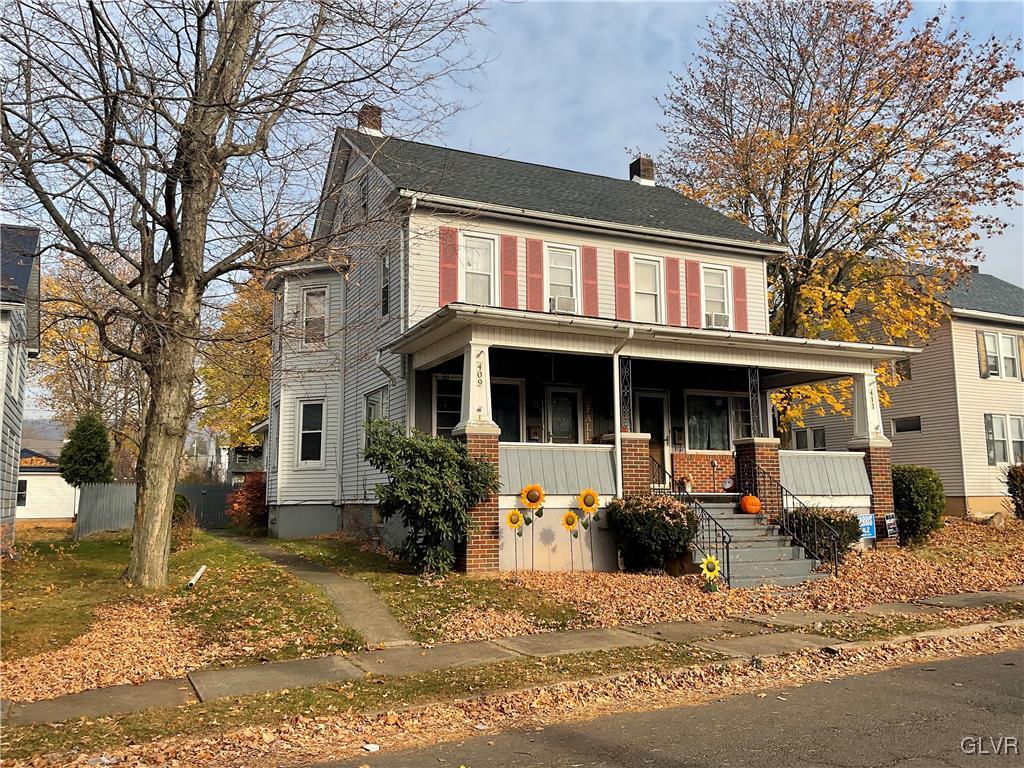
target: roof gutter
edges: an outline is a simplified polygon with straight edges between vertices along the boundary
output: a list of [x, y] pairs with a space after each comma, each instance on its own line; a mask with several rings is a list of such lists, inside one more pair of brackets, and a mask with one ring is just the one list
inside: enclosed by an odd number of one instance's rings
[[952, 310], [952, 314], [957, 317], [1007, 323], [1018, 325], [1024, 325], [1024, 316], [1003, 314], [978, 310], [964, 309], [954, 308]]
[[751, 251], [762, 258], [769, 253], [788, 253], [789, 247], [781, 244], [760, 243], [646, 227], [642, 227], [513, 207], [467, 200], [447, 196], [428, 194], [413, 190], [399, 189], [400, 197], [417, 199], [422, 204], [428, 204], [435, 207], [475, 213], [486, 212], [500, 217], [543, 221], [592, 231], [597, 230], [617, 234], [625, 234], [653, 240], [690, 243], [710, 248]]

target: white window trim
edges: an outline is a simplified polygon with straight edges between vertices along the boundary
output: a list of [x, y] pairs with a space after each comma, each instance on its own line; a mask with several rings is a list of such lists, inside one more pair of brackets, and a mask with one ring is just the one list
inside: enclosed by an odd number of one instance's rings
[[731, 455], [733, 451], [732, 447], [725, 450], [713, 450], [691, 449], [689, 445], [689, 399], [691, 395], [704, 396], [725, 397], [728, 402], [728, 422], [730, 447], [736, 439], [734, 419], [733, 399], [745, 397], [743, 393], [693, 389], [695, 390], [684, 390], [684, 429], [685, 435], [684, 452], [694, 454], [721, 455]]
[[1013, 443], [1015, 442], [1014, 432], [1012, 428], [1012, 423], [1015, 421], [1021, 421], [1022, 431], [1024, 431], [1024, 415], [1007, 415], [1007, 440], [1009, 444], [1009, 449], [1008, 456], [1010, 464], [1016, 463]]
[[365, 450], [367, 442], [365, 425], [368, 420], [366, 416], [367, 405], [371, 396], [380, 395], [380, 408], [381, 412], [378, 419], [390, 420], [389, 409], [390, 390], [386, 384], [364, 393], [363, 399], [363, 421], [360, 428], [361, 432], [361, 448]]
[[[544, 424], [546, 443], [553, 445], [582, 445], [584, 428], [583, 421], [583, 388], [574, 386], [548, 385], [545, 388], [544, 413]], [[551, 431], [551, 395], [555, 392], [574, 392], [577, 396], [577, 438], [575, 443], [553, 443]]]
[[654, 324], [666, 324], [666, 294], [664, 261], [662, 257], [639, 254], [630, 254], [630, 305], [631, 319], [635, 322], [650, 322], [648, 321], [639, 321], [636, 316], [636, 263], [640, 261], [654, 264], [657, 270], [657, 318]]
[[726, 310], [729, 317], [729, 323], [727, 329], [715, 329], [719, 330], [734, 330], [735, 314], [733, 302], [732, 271], [729, 266], [717, 264], [700, 262], [701, 284], [701, 328], [711, 328], [705, 322], [707, 313], [706, 306], [706, 294], [707, 282], [705, 278], [705, 273], [710, 270], [722, 272], [725, 276], [725, 300]]
[[[431, 435], [437, 437], [437, 383], [440, 379], [462, 382], [463, 377], [462, 374], [448, 374], [434, 373], [431, 377], [431, 400], [430, 404], [431, 422]], [[461, 407], [461, 399], [460, 401], [460, 409]]]
[[[1015, 463], [1014, 459], [1013, 444], [1014, 440], [1011, 422], [1018, 419], [1024, 421], [1024, 415], [991, 413], [992, 414], [984, 414], [991, 418], [993, 423], [998, 419], [1002, 420], [1004, 427], [1004, 439], [997, 441], [1005, 443], [1007, 451], [1007, 461], [997, 461], [993, 464], [988, 464], [988, 466], [1003, 467], [1009, 466]], [[986, 447], [986, 453], [988, 448], [988, 434], [985, 435]], [[993, 445], [997, 442], [993, 433]]]
[[[300, 304], [299, 309], [300, 319], [301, 345], [302, 349], [320, 350], [325, 348], [329, 336], [331, 291], [328, 284], [304, 285], [300, 292]], [[306, 296], [308, 292], [324, 291], [324, 340], [319, 342], [306, 342]]]
[[543, 290], [545, 311], [551, 311], [551, 299], [549, 273], [550, 267], [549, 248], [573, 251], [573, 296], [575, 305], [573, 314], [581, 314], [581, 249], [577, 246], [545, 241], [543, 252], [544, 263], [543, 268]]
[[[295, 403], [296, 411], [296, 423], [294, 447], [294, 468], [298, 470], [322, 470], [325, 466], [325, 459], [328, 410], [325, 398], [305, 397], [296, 399]], [[320, 460], [316, 461], [300, 461], [303, 428], [303, 417], [302, 408], [304, 404], [316, 404], [318, 403], [322, 405]]]
[[489, 233], [459, 230], [458, 275], [457, 293], [459, 302], [467, 303], [465, 283], [466, 272], [465, 241], [466, 237], [491, 240], [492, 244], [491, 296], [489, 306], [496, 307], [500, 306], [499, 300], [500, 292], [500, 239], [498, 235]]

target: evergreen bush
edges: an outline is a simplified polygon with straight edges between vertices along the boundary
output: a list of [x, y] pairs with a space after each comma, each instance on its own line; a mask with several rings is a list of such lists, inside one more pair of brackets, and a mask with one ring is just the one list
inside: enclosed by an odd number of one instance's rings
[[446, 574], [454, 566], [454, 547], [466, 539], [471, 526], [470, 509], [499, 489], [497, 470], [491, 463], [471, 458], [464, 443], [415, 432], [407, 436], [399, 425], [385, 420], [377, 420], [366, 424], [367, 443], [363, 456], [369, 464], [387, 476], [389, 482], [376, 485], [381, 516], [386, 520], [398, 515], [407, 530], [406, 537], [399, 550], [399, 555], [423, 573]]
[[113, 466], [107, 429], [97, 413], [89, 411], [82, 415], [69, 433], [59, 458], [60, 474], [67, 483], [77, 488], [86, 483], [109, 483], [113, 481]]
[[894, 506], [899, 529], [899, 539], [901, 544], [917, 544], [924, 543], [932, 533], [941, 527], [945, 506], [945, 496], [942, 482], [935, 471], [927, 467], [915, 465], [895, 465], [892, 469]]
[[697, 533], [699, 522], [696, 512], [677, 500], [667, 496], [637, 495], [628, 495], [622, 499], [615, 499], [610, 502], [607, 509], [608, 524], [614, 536], [626, 570], [631, 571], [642, 571], [665, 568], [670, 561], [680, 559], [686, 556]]
[[1024, 520], [1024, 461], [1005, 467], [1004, 474], [1004, 478], [1014, 515], [1020, 520]]

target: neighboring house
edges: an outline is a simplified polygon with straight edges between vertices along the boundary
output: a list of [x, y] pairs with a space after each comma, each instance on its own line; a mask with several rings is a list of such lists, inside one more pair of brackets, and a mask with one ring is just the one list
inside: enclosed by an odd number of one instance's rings
[[522, 565], [515, 538], [501, 521], [524, 482], [541, 482], [551, 510], [535, 540], [547, 542], [543, 554], [530, 553], [539, 568], [615, 566], [615, 553], [603, 529], [576, 542], [591, 552], [573, 554], [557, 515], [588, 484], [607, 498], [666, 487], [666, 475], [688, 480], [696, 494], [734, 492], [754, 466], [778, 481], [778, 439], [772, 437], [767, 398], [772, 389], [847, 376], [856, 380], [858, 472], [877, 486], [869, 503], [877, 516], [892, 508], [887, 470], [888, 442], [882, 434], [873, 366], [913, 353], [907, 348], [771, 336], [768, 329], [766, 259], [784, 246], [665, 187], [654, 185], [654, 163], [643, 155], [632, 162], [628, 181], [382, 137], [379, 110], [364, 108], [358, 130], [338, 130], [313, 239], [316, 249], [310, 261], [274, 272], [269, 284], [276, 294], [271, 410], [266, 448], [271, 531], [282, 538], [374, 526], [375, 484], [383, 479], [361, 459], [366, 420], [383, 417], [431, 434], [466, 440], [472, 453], [497, 464], [503, 485], [499, 496], [474, 510], [478, 528], [459, 558], [468, 571]]
[[17, 484], [24, 402], [27, 359], [38, 355], [39, 319], [39, 274], [38, 251], [39, 229], [0, 223], [0, 390], [3, 394], [0, 428], [0, 547], [10, 546], [14, 539], [14, 525], [17, 502]]
[[249, 473], [264, 471], [263, 458], [263, 448], [261, 444], [257, 446], [237, 446], [229, 449], [226, 467], [226, 481], [232, 485], [241, 485]]
[[[894, 362], [903, 380], [890, 394], [891, 406], [882, 410], [883, 428], [892, 443], [892, 462], [930, 466], [938, 473], [944, 485], [949, 514], [982, 514], [1004, 509], [1007, 497], [1002, 473], [1010, 463], [1024, 460], [1024, 288], [972, 269], [945, 297], [946, 316], [918, 357]], [[852, 434], [852, 422], [840, 416], [809, 416], [805, 428], [794, 433], [795, 448], [826, 449], [845, 444]]]
[[77, 498], [76, 489], [67, 483], [60, 474], [58, 459], [32, 450], [23, 448], [20, 453], [19, 472], [17, 490], [17, 520], [32, 519], [73, 519], [76, 513]]

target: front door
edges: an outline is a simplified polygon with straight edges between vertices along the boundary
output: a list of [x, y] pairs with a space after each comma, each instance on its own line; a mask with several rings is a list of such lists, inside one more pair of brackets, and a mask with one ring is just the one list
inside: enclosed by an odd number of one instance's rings
[[578, 389], [562, 388], [549, 388], [547, 401], [548, 427], [550, 442], [555, 443], [572, 443], [582, 443], [580, 410], [581, 394]]
[[668, 471], [669, 454], [668, 435], [668, 399], [666, 393], [658, 392], [654, 393], [636, 393], [636, 422], [639, 433], [650, 433], [649, 449], [652, 460], [652, 483], [663, 486], [668, 480], [658, 467], [663, 467]]

